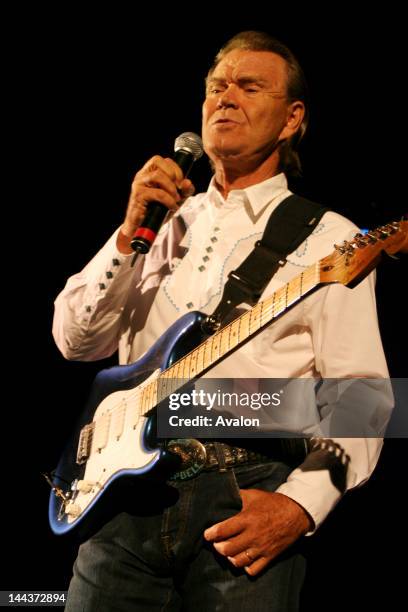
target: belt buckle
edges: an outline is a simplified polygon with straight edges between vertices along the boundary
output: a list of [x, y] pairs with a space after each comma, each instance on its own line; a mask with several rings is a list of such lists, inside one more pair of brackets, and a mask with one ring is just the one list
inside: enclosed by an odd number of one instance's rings
[[197, 439], [185, 439], [173, 439], [168, 442], [167, 447], [168, 451], [178, 456], [181, 460], [181, 464], [179, 470], [170, 476], [170, 480], [186, 480], [192, 478], [202, 471], [206, 463], [207, 457], [206, 447]]

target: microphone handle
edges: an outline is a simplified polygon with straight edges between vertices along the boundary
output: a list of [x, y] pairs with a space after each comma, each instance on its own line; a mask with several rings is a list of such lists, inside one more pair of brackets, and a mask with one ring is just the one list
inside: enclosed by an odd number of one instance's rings
[[[144, 254], [148, 253], [169, 210], [166, 206], [158, 202], [152, 202], [148, 203], [146, 215], [142, 223], [137, 229], [131, 241], [130, 245], [135, 252]], [[183, 172], [184, 178], [188, 176], [194, 162], [194, 155], [187, 150], [181, 149], [174, 153], [173, 159], [179, 166]]]

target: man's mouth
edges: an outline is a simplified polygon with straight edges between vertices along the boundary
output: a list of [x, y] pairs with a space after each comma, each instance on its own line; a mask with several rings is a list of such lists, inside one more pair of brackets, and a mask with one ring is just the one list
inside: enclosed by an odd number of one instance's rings
[[219, 118], [214, 122], [215, 124], [224, 123], [232, 123], [237, 124], [238, 122], [233, 120], [229, 118]]

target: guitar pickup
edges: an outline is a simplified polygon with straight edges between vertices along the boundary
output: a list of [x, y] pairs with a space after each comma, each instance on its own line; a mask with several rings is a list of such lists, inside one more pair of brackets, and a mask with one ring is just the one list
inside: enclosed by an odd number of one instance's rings
[[94, 428], [94, 423], [90, 423], [83, 427], [80, 433], [79, 441], [77, 451], [76, 464], [80, 465], [86, 462], [90, 455], [91, 448]]
[[94, 422], [94, 427], [92, 435], [92, 445], [91, 452], [101, 452], [103, 448], [105, 448], [108, 443], [110, 428], [111, 414], [107, 412], [98, 417]]

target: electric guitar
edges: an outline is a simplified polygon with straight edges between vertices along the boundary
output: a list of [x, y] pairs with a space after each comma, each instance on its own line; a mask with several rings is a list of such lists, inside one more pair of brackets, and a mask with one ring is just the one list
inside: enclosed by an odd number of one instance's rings
[[88, 403], [51, 479], [52, 492], [49, 503], [49, 519], [54, 534], [65, 534], [72, 531], [85, 538], [99, 522], [109, 516], [115, 500], [136, 482], [140, 483], [158, 473], [174, 470], [176, 455], [156, 442], [155, 429], [158, 403], [176, 391], [181, 381], [193, 381], [264, 328], [313, 291], [329, 283], [341, 283], [352, 287], [360, 282], [377, 264], [384, 249], [389, 255], [399, 251], [408, 252], [408, 220], [388, 224], [366, 234], [357, 234], [351, 242], [344, 242], [329, 255], [309, 267], [271, 295], [211, 335], [204, 333], [202, 324], [207, 316], [197, 311], [188, 313], [174, 323], [140, 360], [128, 366], [118, 366], [101, 371], [96, 377]]

